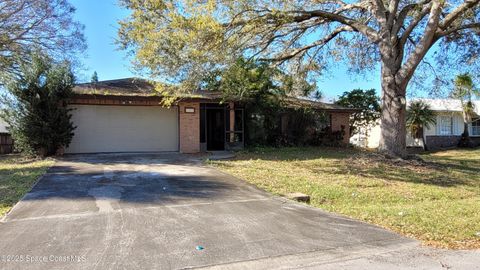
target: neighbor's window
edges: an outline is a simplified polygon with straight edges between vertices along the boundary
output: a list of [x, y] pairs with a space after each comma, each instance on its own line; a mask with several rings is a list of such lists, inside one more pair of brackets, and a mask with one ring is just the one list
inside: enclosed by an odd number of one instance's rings
[[453, 124], [452, 117], [446, 116], [441, 116], [440, 119], [440, 135], [452, 135], [453, 131]]
[[472, 122], [472, 135], [475, 136], [480, 136], [480, 119], [478, 119]]

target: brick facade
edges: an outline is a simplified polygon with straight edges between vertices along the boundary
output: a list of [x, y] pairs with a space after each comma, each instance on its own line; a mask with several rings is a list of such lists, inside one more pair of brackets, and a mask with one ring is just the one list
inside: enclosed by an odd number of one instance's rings
[[[196, 153], [200, 152], [200, 107], [198, 102], [180, 102], [179, 105], [179, 133], [180, 153]], [[196, 111], [193, 113], [189, 113], [185, 112], [185, 108], [192, 108]]]
[[331, 115], [331, 125], [332, 131], [341, 131], [343, 126], [343, 128], [345, 132], [343, 138], [343, 143], [348, 145], [349, 141], [349, 133], [350, 133], [349, 129], [349, 125], [350, 113], [348, 112], [332, 112]]
[[[192, 101], [183, 101], [178, 103], [179, 115], [179, 151], [182, 153], [197, 153], [201, 152], [200, 135], [200, 101]], [[110, 97], [112, 96], [105, 97], [101, 96], [93, 98], [77, 95], [71, 102], [71, 104], [105, 105], [141, 106], [161, 106], [159, 98], [154, 97]], [[339, 112], [335, 111], [330, 113], [331, 117], [331, 125], [332, 131], [339, 131], [343, 129], [345, 133], [343, 140], [343, 144], [348, 144], [349, 140], [348, 136], [349, 132], [349, 122], [350, 112]], [[230, 118], [228, 129], [233, 132], [235, 124], [235, 118], [234, 103], [229, 103], [231, 109], [226, 116]], [[193, 109], [195, 112], [186, 112], [185, 108]], [[231, 132], [231, 141], [233, 141], [234, 134]]]
[[[460, 140], [461, 136], [426, 136], [426, 143], [428, 150], [436, 150], [448, 148], [452, 148], [457, 146]], [[480, 137], [471, 137], [472, 142], [475, 146], [479, 146], [480, 144]]]

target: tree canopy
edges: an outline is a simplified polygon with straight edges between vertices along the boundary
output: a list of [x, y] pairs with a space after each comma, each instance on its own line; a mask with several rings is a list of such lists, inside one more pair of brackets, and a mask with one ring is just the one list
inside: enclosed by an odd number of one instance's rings
[[0, 3], [0, 71], [2, 74], [9, 73], [18, 73], [22, 63], [31, 61], [30, 57], [33, 51], [40, 51], [60, 60], [72, 58], [76, 53], [84, 50], [86, 46], [83, 34], [83, 25], [74, 20], [73, 15], [76, 9], [66, 0], [2, 0]]
[[348, 92], [344, 92], [339, 98], [336, 102], [339, 105], [349, 108], [356, 108], [362, 110], [351, 115], [350, 122], [350, 136], [358, 133], [361, 128], [365, 129], [369, 129], [375, 124], [380, 117], [380, 106], [379, 99], [376, 94], [375, 89], [365, 90], [359, 89], [355, 89]]
[[[131, 10], [131, 16], [120, 22], [119, 39], [120, 46], [134, 54], [137, 67], [155, 78], [179, 84], [188, 91], [198, 88], [202, 79], [213, 70], [233, 62], [241, 56], [269, 61], [286, 72], [312, 80], [322, 71], [340, 62], [348, 65], [352, 71], [361, 72], [372, 70], [380, 63], [382, 87], [382, 128], [380, 148], [389, 154], [403, 157], [406, 153], [406, 128], [405, 124], [406, 106], [406, 89], [417, 68], [424, 61], [428, 51], [439, 51], [438, 63], [459, 64], [475, 64], [478, 56], [480, 36], [480, 0], [364, 0], [350, 1], [332, 0], [310, 1], [268, 1], [256, 0], [223, 1], [211, 0], [203, 1], [121, 0], [122, 5]], [[450, 58], [445, 56], [454, 51], [463, 51]]]
[[205, 77], [202, 83], [202, 88], [206, 90], [219, 91], [224, 95], [224, 98], [230, 98], [238, 100], [245, 100], [259, 95], [263, 95], [267, 94], [279, 98], [286, 95], [295, 96], [302, 96], [307, 97], [314, 93], [316, 98], [320, 98], [321, 94], [316, 88], [316, 84], [311, 84], [307, 81], [292, 76], [281, 71], [280, 69], [271, 67], [268, 63], [259, 61], [250, 61], [244, 58], [239, 58], [230, 66], [209, 72], [209, 76]]
[[418, 65], [427, 51], [438, 41], [443, 41], [437, 48], [441, 50], [463, 48], [462, 61], [472, 61], [478, 57], [478, 33], [480, 29], [478, 0], [456, 1], [437, 1], [433, 0], [349, 1], [332, 0], [326, 1], [219, 1], [211, 0], [207, 1], [121, 0], [122, 5], [132, 11], [131, 16], [120, 22], [119, 41], [123, 48], [130, 49], [136, 56], [135, 62], [139, 68], [145, 68], [153, 75], [177, 82], [198, 82], [201, 75], [207, 73], [213, 66], [237, 59], [239, 54], [277, 61], [277, 64], [293, 64], [291, 71], [318, 71], [332, 64], [331, 60], [347, 60], [352, 70], [359, 71], [371, 69], [381, 58], [380, 47], [392, 42], [399, 45], [397, 59], [405, 64], [400, 76], [407, 78], [412, 75], [412, 67]]

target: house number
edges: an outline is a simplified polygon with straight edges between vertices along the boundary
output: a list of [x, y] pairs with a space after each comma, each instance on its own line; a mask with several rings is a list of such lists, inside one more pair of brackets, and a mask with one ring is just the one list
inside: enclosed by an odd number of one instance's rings
[[195, 113], [195, 108], [191, 107], [185, 107], [185, 113]]

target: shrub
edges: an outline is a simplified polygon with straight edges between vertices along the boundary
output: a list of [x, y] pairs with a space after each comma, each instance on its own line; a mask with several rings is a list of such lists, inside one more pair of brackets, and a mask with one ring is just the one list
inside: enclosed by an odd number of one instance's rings
[[2, 115], [8, 124], [10, 131], [15, 142], [15, 149], [25, 154], [45, 156], [54, 155], [59, 150], [69, 145], [73, 136], [74, 127], [71, 121], [71, 109], [67, 108], [67, 101], [71, 96], [74, 83], [74, 76], [68, 63], [55, 63], [47, 56], [36, 53], [32, 56], [32, 64], [21, 66], [21, 73], [16, 76], [7, 78], [6, 88], [8, 93], [2, 98]]

